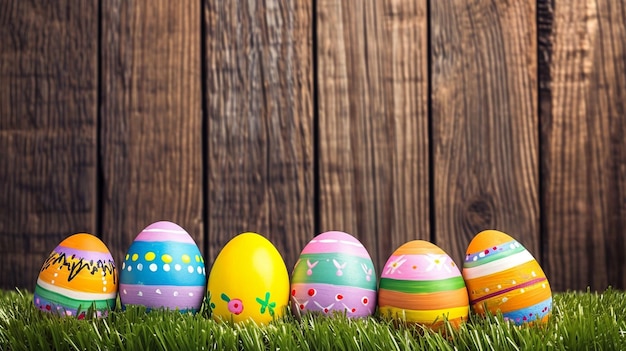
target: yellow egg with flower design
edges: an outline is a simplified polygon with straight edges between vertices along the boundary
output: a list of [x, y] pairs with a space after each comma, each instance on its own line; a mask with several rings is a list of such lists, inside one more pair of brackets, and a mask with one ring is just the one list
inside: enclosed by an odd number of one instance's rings
[[259, 324], [267, 324], [275, 318], [283, 316], [289, 300], [289, 276], [283, 258], [273, 244], [267, 239], [256, 233], [247, 232], [237, 235], [226, 244], [218, 255], [211, 269], [208, 282], [209, 304], [213, 318], [218, 320], [238, 322], [253, 321]]

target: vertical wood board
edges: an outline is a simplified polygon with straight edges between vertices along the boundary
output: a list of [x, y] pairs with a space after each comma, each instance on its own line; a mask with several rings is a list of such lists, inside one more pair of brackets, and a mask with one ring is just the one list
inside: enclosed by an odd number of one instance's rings
[[79, 1], [59, 1], [51, 3], [44, 1], [4, 1], [0, 6], [0, 210], [0, 289], [25, 287], [33, 291], [40, 267], [50, 252], [66, 237], [78, 232], [96, 233], [96, 201], [97, 53], [97, 5]]
[[382, 270], [387, 259], [396, 248], [409, 240], [430, 238], [428, 127], [428, 97], [426, 1], [385, 1], [369, 2], [324, 0], [317, 2], [317, 31], [319, 142], [320, 224], [321, 231], [338, 230], [347, 232], [360, 239], [370, 253], [378, 270]]
[[476, 233], [486, 229], [498, 229], [514, 237], [539, 259], [539, 211], [537, 85], [535, 9], [535, 1], [497, 2], [480, 0], [467, 3], [463, 1], [446, 0], [431, 2], [432, 104], [435, 232], [435, 242], [461, 265], [467, 246]]
[[541, 33], [541, 52], [547, 66], [542, 75], [541, 106], [542, 143], [544, 160], [542, 170], [544, 184], [545, 252], [546, 269], [556, 290], [593, 288], [602, 291], [609, 285], [623, 290], [626, 283], [626, 263], [623, 258], [626, 247], [624, 236], [626, 207], [626, 151], [625, 132], [626, 70], [624, 58], [626, 54], [626, 7], [619, 1], [544, 1], [540, 14], [547, 26]]
[[204, 241], [202, 210], [202, 131], [200, 47], [200, 2], [147, 1], [107, 1], [102, 4], [102, 74], [101, 107], [102, 119], [100, 129], [102, 173], [101, 177], [102, 207], [102, 233], [117, 262], [121, 262], [133, 239], [148, 225], [159, 220], [167, 220], [177, 223], [191, 235], [202, 250]]
[[254, 1], [225, 3], [204, 1], [206, 56], [206, 78], [207, 130], [207, 179], [208, 257], [211, 262], [227, 242], [236, 235], [248, 231], [257, 232], [270, 240], [284, 257], [289, 271], [293, 267], [301, 249], [312, 236], [314, 217], [313, 150], [312, 15], [310, 2], [276, 1]]

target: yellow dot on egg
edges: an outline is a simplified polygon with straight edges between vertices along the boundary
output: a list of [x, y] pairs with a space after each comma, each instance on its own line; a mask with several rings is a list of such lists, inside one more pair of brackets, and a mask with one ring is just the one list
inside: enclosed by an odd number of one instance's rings
[[191, 260], [189, 255], [185, 254], [183, 255], [182, 256], [182, 261], [185, 263], [189, 263]]
[[197, 255], [195, 255], [195, 258], [196, 262], [200, 262], [200, 257]]
[[146, 262], [147, 261], [153, 261], [155, 259], [156, 255], [154, 252], [147, 252], [144, 257], [145, 257]]
[[172, 256], [168, 254], [165, 254], [161, 256], [161, 260], [165, 263], [171, 263], [173, 260]]
[[131, 255], [127, 254], [126, 253], [125, 260], [128, 260], [130, 256]]
[[132, 261], [137, 261], [137, 260], [139, 256], [136, 252], [135, 254], [132, 255]]

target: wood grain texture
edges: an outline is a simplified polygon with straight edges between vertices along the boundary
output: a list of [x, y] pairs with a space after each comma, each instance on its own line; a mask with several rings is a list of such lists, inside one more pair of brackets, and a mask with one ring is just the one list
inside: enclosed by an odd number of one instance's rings
[[626, 108], [626, 8], [622, 1], [543, 1], [541, 15], [547, 25], [546, 30], [541, 32], [541, 53], [546, 59], [547, 70], [542, 71], [541, 114], [544, 162], [542, 166], [545, 194], [544, 200], [546, 269], [556, 290], [593, 288], [603, 291], [609, 284], [622, 290], [626, 285], [626, 264], [624, 257], [626, 242], [624, 235], [626, 215], [626, 126], [624, 119]]
[[319, 96], [319, 134], [320, 230], [343, 230], [357, 237], [369, 251], [379, 272], [392, 252], [400, 245], [412, 239], [430, 239], [429, 179], [427, 19], [426, 1], [354, 1], [322, 0], [317, 2], [318, 71], [317, 76]]
[[96, 220], [96, 191], [97, 63], [97, 7], [91, 3], [79, 1], [60, 1], [50, 3], [46, 1], [2, 1], [0, 8], [0, 210], [0, 289], [12, 289], [19, 287], [33, 289], [40, 269], [46, 257], [64, 238], [77, 232], [94, 232]]
[[117, 260], [121, 259], [135, 237], [144, 227], [156, 221], [167, 220], [177, 223], [189, 232], [202, 250], [204, 243], [202, 189], [202, 128], [200, 32], [201, 14], [199, 2], [152, 1], [107, 1], [102, 3], [102, 87], [101, 91], [102, 117], [100, 131], [102, 167], [102, 234]]
[[205, 1], [206, 49], [207, 74], [206, 78], [208, 160], [207, 165], [208, 256], [211, 263], [227, 241], [241, 232], [250, 231], [260, 233], [271, 241], [283, 256], [290, 271], [301, 250], [313, 234], [314, 215], [313, 158], [312, 10], [310, 2], [274, 0], [268, 1], [224, 2]]
[[519, 241], [539, 259], [539, 211], [537, 85], [535, 9], [535, 1], [465, 1], [446, 0], [431, 2], [432, 64], [432, 103], [435, 231], [435, 242], [461, 264], [467, 246], [475, 234], [485, 229], [497, 229], [508, 233]]

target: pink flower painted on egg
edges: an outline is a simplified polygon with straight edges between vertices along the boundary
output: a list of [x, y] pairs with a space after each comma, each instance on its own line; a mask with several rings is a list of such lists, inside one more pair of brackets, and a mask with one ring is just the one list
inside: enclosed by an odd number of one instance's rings
[[241, 313], [243, 310], [243, 304], [241, 300], [239, 299], [232, 299], [228, 304], [228, 308], [230, 312], [237, 315]]
[[226, 294], [222, 293], [221, 296], [222, 300], [223, 300], [228, 303], [227, 305], [228, 311], [236, 315], [238, 315], [242, 312], [244, 307], [242, 301], [239, 299], [230, 299]]

